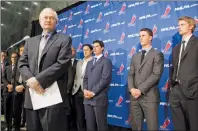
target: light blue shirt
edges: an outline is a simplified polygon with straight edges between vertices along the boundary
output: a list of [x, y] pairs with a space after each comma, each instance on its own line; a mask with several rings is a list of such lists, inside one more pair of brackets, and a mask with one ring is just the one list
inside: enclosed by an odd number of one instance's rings
[[143, 48], [141, 49], [146, 51], [145, 56], [146, 56], [149, 51], [152, 47], [152, 46], [148, 48]]

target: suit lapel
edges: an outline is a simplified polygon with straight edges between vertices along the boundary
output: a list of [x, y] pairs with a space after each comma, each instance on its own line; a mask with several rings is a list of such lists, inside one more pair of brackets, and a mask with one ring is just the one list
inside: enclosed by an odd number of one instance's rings
[[192, 35], [187, 44], [187, 46], [185, 50], [183, 54], [182, 52], [181, 58], [181, 62], [183, 59], [186, 55], [191, 47], [193, 47], [194, 41], [193, 43], [194, 39], [194, 35], [193, 37]]
[[[41, 60], [44, 55], [49, 49], [51, 45], [55, 42], [58, 37], [57, 36], [59, 35], [56, 35], [56, 32], [54, 32], [47, 42], [42, 52], [40, 60]], [[37, 52], [37, 54], [38, 54], [38, 53]]]
[[98, 61], [94, 63], [96, 64], [93, 64], [94, 60], [93, 58], [92, 62], [92, 68], [91, 69], [95, 68], [102, 60], [104, 57], [103, 55], [102, 57], [97, 60]]
[[[150, 56], [154, 49], [152, 47], [146, 55], [140, 66], [140, 69], [145, 63], [147, 61], [150, 55]], [[140, 59], [141, 59], [141, 55], [140, 55]], [[140, 53], [141, 54], [141, 53]]]
[[35, 55], [35, 62], [37, 66], [38, 64], [38, 60], [39, 48], [41, 37], [41, 35], [39, 36], [36, 38], [35, 38], [34, 42], [35, 40], [35, 50], [34, 48], [35, 52], [34, 50], [35, 54], [34, 57]]

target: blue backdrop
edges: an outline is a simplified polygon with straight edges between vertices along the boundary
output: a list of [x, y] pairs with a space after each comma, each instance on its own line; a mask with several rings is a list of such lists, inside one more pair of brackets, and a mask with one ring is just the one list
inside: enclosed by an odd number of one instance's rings
[[[108, 117], [108, 124], [130, 128], [131, 117], [129, 111], [130, 104], [129, 95], [127, 91], [127, 77], [130, 66], [131, 58], [134, 53], [138, 52], [141, 48], [139, 41], [139, 29], [146, 27], [152, 29], [154, 34], [153, 47], [162, 52], [163, 52], [165, 60], [164, 63], [164, 71], [159, 83], [159, 89], [161, 97], [161, 100], [159, 108], [159, 130], [171, 130], [173, 128], [169, 106], [167, 103], [167, 81], [169, 77], [169, 67], [172, 65], [169, 62], [171, 58], [171, 51], [174, 46], [181, 41], [181, 37], [177, 32], [178, 18], [185, 15], [193, 17], [198, 24], [198, 2], [157, 2], [153, 1], [145, 2], [118, 2], [114, 1], [92, 2], [91, 1], [82, 4], [74, 8], [59, 15], [59, 21], [57, 25], [57, 30], [59, 33], [63, 33], [72, 37], [73, 45], [77, 50], [76, 58], [83, 59], [82, 45], [86, 43], [90, 44], [97, 39], [102, 40], [105, 44], [105, 48], [104, 55], [110, 59], [113, 63], [112, 80], [109, 91], [109, 105], [107, 117]], [[198, 28], [197, 27], [195, 33], [196, 37], [198, 33]]]

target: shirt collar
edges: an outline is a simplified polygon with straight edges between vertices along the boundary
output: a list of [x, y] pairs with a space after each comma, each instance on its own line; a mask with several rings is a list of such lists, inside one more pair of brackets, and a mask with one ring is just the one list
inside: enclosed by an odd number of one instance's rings
[[84, 59], [82, 60], [87, 62], [93, 59], [93, 56], [89, 57], [86, 61], [85, 58], [82, 58]]
[[102, 54], [98, 55], [100, 56], [95, 56], [93, 57], [98, 59], [97, 60], [99, 59], [104, 55]]
[[141, 49], [146, 51], [146, 53], [150, 51], [149, 50], [153, 47], [152, 46], [148, 48], [143, 48]]
[[49, 32], [46, 34], [43, 32], [42, 33], [42, 37], [45, 35], [48, 35], [48, 38], [50, 38], [53, 32]]
[[191, 38], [192, 34], [190, 35], [181, 41], [185, 41], [185, 43], [188, 43], [189, 39]]

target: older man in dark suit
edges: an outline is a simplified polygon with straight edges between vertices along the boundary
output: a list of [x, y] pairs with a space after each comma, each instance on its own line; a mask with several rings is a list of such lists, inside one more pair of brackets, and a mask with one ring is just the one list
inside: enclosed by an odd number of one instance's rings
[[[43, 34], [29, 39], [26, 42], [24, 51], [19, 61], [19, 67], [22, 77], [27, 83], [28, 87], [25, 93], [25, 102], [24, 106], [28, 109], [26, 110], [27, 126], [27, 131], [53, 131], [55, 130], [60, 131], [65, 131], [68, 129], [66, 112], [69, 106], [69, 102], [66, 88], [67, 82], [66, 77], [70, 59], [71, 59], [71, 38], [62, 34], [57, 34], [55, 30], [58, 19], [57, 14], [53, 9], [49, 8], [44, 8], [40, 14], [39, 19], [40, 24], [43, 30]], [[33, 110], [32, 102], [30, 97], [29, 88], [30, 88], [39, 94], [43, 94], [46, 88], [53, 84], [56, 80], [60, 91], [63, 102], [52, 106], [36, 110]]]
[[101, 40], [97, 40], [93, 42], [93, 48], [95, 56], [93, 60], [89, 61], [87, 65], [83, 81], [84, 95], [84, 100], [85, 114], [87, 126], [87, 130], [92, 131], [96, 130], [100, 130], [104, 131], [108, 130], [107, 123], [107, 119], [108, 99], [108, 89], [110, 82], [111, 84], [112, 72], [112, 62], [108, 59], [103, 56], [104, 44]]

